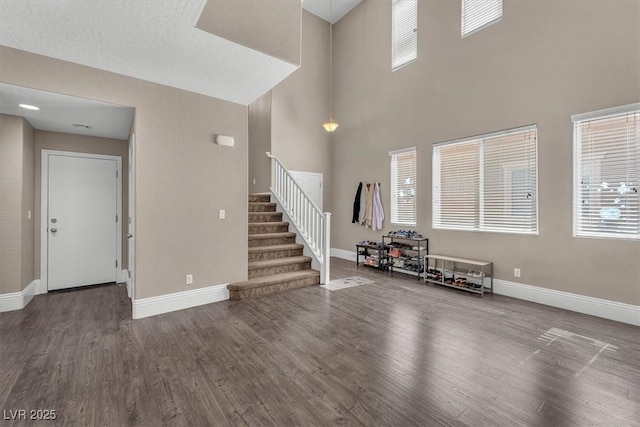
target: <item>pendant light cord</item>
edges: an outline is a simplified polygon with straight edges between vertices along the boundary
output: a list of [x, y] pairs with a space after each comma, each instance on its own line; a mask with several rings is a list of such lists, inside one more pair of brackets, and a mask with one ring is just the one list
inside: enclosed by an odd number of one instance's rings
[[330, 121], [333, 121], [332, 110], [332, 33], [333, 23], [331, 23], [330, 26], [330, 39], [329, 66], [330, 70], [329, 77], [329, 117]]
[[326, 131], [330, 133], [334, 132], [339, 126], [333, 119], [333, 21], [333, 16], [332, 1], [334, 0], [330, 0], [330, 17], [329, 21], [330, 25], [329, 32], [330, 43], [329, 50], [329, 121], [322, 124]]

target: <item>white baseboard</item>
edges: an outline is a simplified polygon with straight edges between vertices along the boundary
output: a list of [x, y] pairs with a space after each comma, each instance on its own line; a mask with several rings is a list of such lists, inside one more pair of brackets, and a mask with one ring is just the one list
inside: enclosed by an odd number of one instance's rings
[[42, 283], [41, 279], [36, 279], [36, 295], [48, 294], [48, 291], [45, 284], [43, 283]]
[[331, 248], [331, 257], [334, 257], [351, 261], [356, 261], [356, 255], [357, 255], [355, 251], [352, 251], [335, 248]]
[[494, 279], [494, 293], [520, 299], [560, 308], [630, 324], [640, 326], [640, 306], [628, 304], [597, 298], [550, 289], [533, 286], [499, 279]]
[[[630, 324], [640, 326], [640, 306], [628, 304], [550, 289], [513, 282], [500, 279], [494, 279], [494, 293], [550, 306]], [[331, 248], [331, 256], [351, 261], [356, 261], [356, 252], [342, 249]]]
[[132, 315], [133, 319], [139, 319], [152, 316], [202, 305], [229, 299], [229, 292], [227, 288], [227, 284], [218, 285], [154, 297], [135, 300], [132, 300]]
[[36, 294], [36, 289], [40, 280], [36, 279], [31, 282], [26, 288], [19, 292], [0, 294], [0, 312], [19, 310], [23, 309], [33, 298]]

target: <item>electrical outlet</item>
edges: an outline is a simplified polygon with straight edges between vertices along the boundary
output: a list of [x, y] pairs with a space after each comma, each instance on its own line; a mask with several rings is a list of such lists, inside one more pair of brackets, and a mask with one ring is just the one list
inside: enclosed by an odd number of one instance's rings
[[226, 214], [225, 210], [219, 210], [219, 219], [225, 219], [226, 215]]
[[192, 285], [193, 283], [193, 275], [191, 274], [187, 274], [186, 277], [185, 281], [186, 285]]
[[28, 212], [27, 219], [30, 220], [31, 220], [32, 216], [31, 210], [28, 210]]
[[252, 182], [254, 186], [256, 183], [256, 179], [252, 179], [254, 180]]
[[517, 277], [521, 277], [521, 270], [518, 268], [514, 268], [514, 276]]

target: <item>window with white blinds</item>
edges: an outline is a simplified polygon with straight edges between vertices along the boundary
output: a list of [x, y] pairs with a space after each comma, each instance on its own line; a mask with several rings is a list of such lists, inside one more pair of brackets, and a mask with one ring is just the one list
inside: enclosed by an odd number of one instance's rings
[[433, 149], [433, 227], [439, 229], [503, 232], [527, 234], [538, 234], [537, 179], [537, 129], [535, 125], [451, 142], [436, 144]]
[[461, 16], [462, 37], [472, 34], [500, 20], [503, 13], [503, 0], [462, 0], [462, 18]]
[[416, 149], [413, 147], [407, 149], [390, 152], [391, 160], [391, 223], [395, 224], [416, 226]]
[[392, 0], [392, 70], [395, 70], [412, 61], [417, 58], [417, 0]]
[[585, 237], [640, 239], [640, 103], [621, 107], [573, 116], [574, 130], [574, 235]]

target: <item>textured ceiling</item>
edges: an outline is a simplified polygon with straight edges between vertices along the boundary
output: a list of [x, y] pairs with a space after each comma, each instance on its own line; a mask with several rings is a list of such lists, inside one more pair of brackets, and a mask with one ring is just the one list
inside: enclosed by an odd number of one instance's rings
[[[0, 83], [0, 114], [6, 114], [25, 117], [35, 129], [125, 140], [128, 139], [134, 112], [133, 108], [116, 105], [27, 88]], [[18, 104], [27, 104], [40, 107], [39, 111], [27, 110], [19, 107]], [[74, 123], [90, 125], [91, 129], [73, 126]]]
[[303, 0], [303, 8], [313, 14], [331, 23], [335, 23], [339, 20], [358, 4], [363, 0]]
[[53, 1], [31, 0], [0, 0], [0, 44], [10, 47], [186, 90], [246, 105], [268, 91], [297, 68], [296, 66], [197, 29], [195, 26], [206, 0], [177, 1], [173, 0], [134, 1], [122, 0], [63, 0]]

